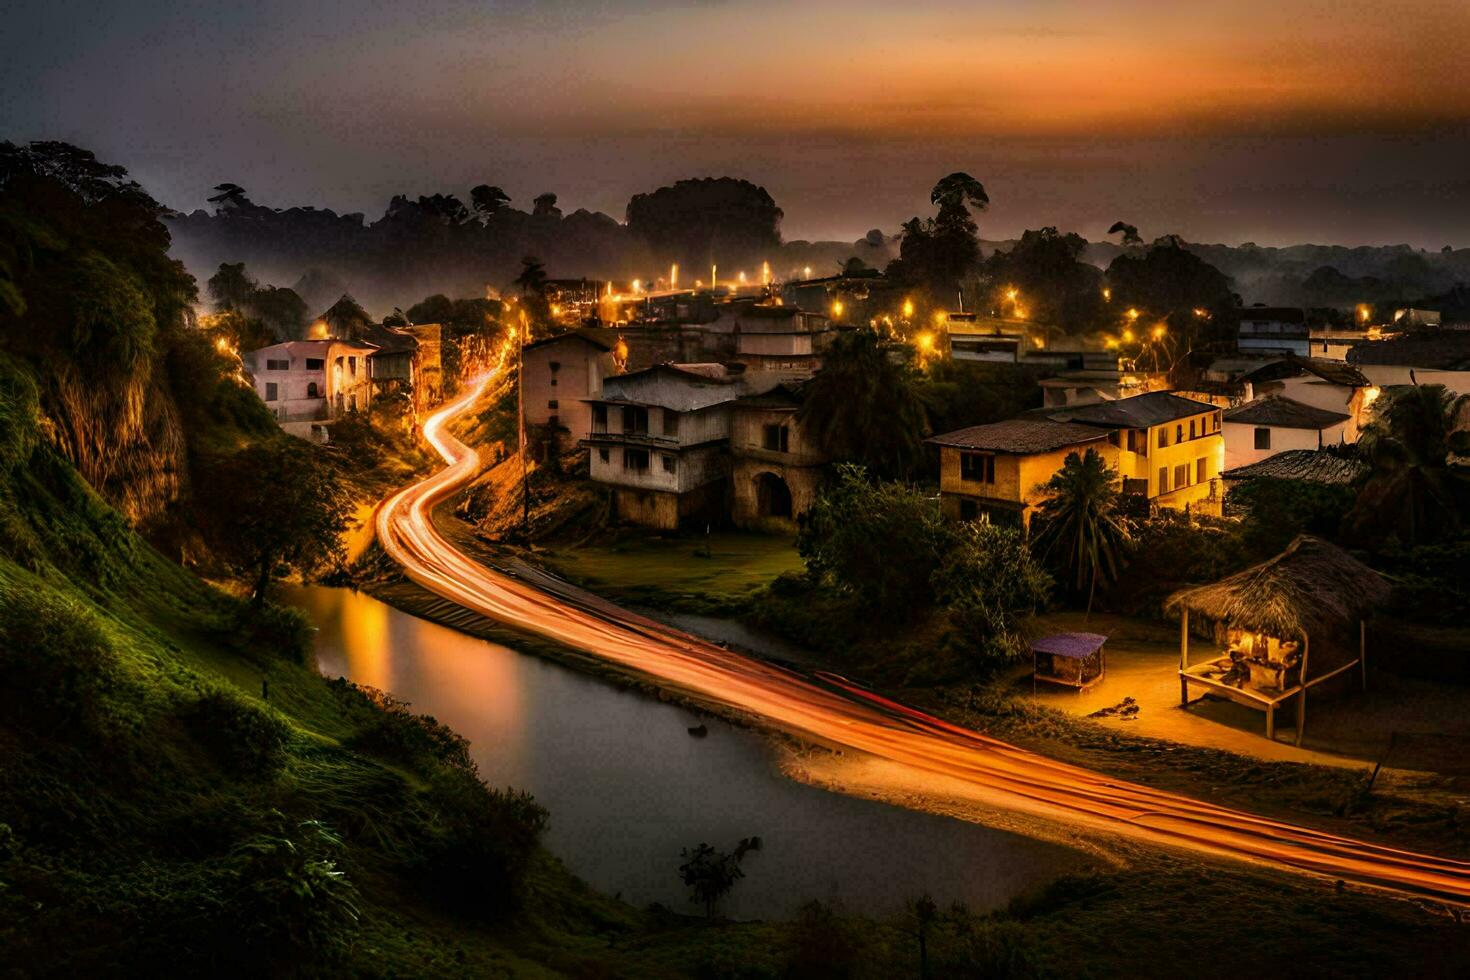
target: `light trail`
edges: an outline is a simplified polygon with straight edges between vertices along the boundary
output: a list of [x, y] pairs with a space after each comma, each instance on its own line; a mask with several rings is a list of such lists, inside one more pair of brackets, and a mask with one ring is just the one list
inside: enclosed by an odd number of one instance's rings
[[447, 432], [447, 423], [504, 374], [505, 352], [498, 366], [461, 398], [441, 409], [425, 423], [424, 436], [449, 465], [434, 475], [395, 494], [380, 507], [376, 519], [377, 538], [413, 581], [434, 593], [485, 616], [646, 674], [674, 687], [756, 717], [767, 724], [815, 742], [862, 751], [904, 767], [919, 792], [936, 776], [961, 781], [986, 804], [1157, 844], [1293, 870], [1470, 906], [1470, 864], [1352, 839], [1168, 793], [1053, 760], [896, 703], [827, 673], [806, 677], [776, 665], [746, 657], [572, 589], [552, 578], [516, 577], [493, 570], [469, 558], [441, 535], [432, 522], [432, 508], [477, 475], [478, 453]]

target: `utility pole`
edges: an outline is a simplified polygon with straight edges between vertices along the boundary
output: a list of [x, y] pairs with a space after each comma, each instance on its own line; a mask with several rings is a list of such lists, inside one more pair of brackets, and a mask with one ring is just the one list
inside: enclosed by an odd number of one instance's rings
[[529, 323], [523, 308], [520, 313], [520, 328], [517, 333], [518, 350], [517, 355], [518, 421], [518, 430], [519, 450], [521, 459], [523, 511], [522, 530], [525, 541], [529, 547], [529, 513], [530, 509], [525, 417], [524, 412], [524, 361], [523, 357], [525, 336], [529, 329]]

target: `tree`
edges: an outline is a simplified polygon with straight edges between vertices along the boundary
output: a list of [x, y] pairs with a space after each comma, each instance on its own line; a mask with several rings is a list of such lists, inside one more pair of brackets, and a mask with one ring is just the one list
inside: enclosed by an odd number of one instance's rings
[[243, 311], [258, 287], [258, 283], [246, 273], [244, 262], [237, 263], [221, 263], [216, 273], [207, 281], [207, 288], [219, 311], [232, 310]]
[[1039, 322], [1060, 325], [1070, 334], [1086, 333], [1101, 326], [1105, 316], [1106, 305], [1102, 296], [1102, 273], [1097, 267], [1080, 259], [1087, 247], [1087, 240], [1074, 233], [1059, 233], [1055, 227], [1027, 230], [1010, 250], [994, 252], [983, 264], [984, 280], [995, 291], [1016, 290], [1028, 312], [1027, 317]]
[[557, 206], [557, 194], [549, 192], [545, 192], [535, 197], [533, 201], [533, 215], [560, 218], [563, 212]]
[[747, 852], [761, 848], [760, 837], [743, 838], [732, 852], [722, 852], [703, 842], [693, 849], [681, 849], [681, 857], [684, 862], [679, 868], [681, 880], [690, 889], [694, 900], [704, 905], [707, 917], [712, 918], [715, 907], [744, 875], [741, 864]]
[[252, 581], [252, 604], [262, 606], [273, 578], [293, 570], [307, 577], [344, 560], [341, 537], [351, 524], [352, 500], [337, 473], [306, 443], [282, 437], [272, 443], [253, 445], [226, 456], [214, 458], [203, 465], [196, 497], [200, 530], [216, 555], [236, 573]]
[[372, 320], [360, 304], [349, 294], [344, 293], [322, 316], [333, 337], [352, 340], [360, 339]]
[[1116, 577], [1129, 536], [1128, 524], [1119, 511], [1118, 474], [1095, 449], [1087, 449], [1085, 454], [1069, 453], [1061, 470], [1054, 474], [1044, 487], [1047, 496], [1039, 506], [1037, 518], [1042, 524], [1034, 544], [1046, 559], [1057, 559], [1072, 576], [1077, 593], [1088, 588], [1087, 610], [1089, 614], [1097, 587]]
[[498, 186], [482, 184], [471, 189], [471, 204], [474, 211], [484, 219], [489, 218], [507, 208], [511, 200], [508, 194]]
[[217, 204], [221, 210], [241, 208], [249, 204], [244, 187], [236, 184], [227, 182], [214, 186], [216, 194], [207, 198], [207, 203]]
[[692, 270], [714, 261], [734, 264], [765, 259], [781, 244], [780, 228], [783, 212], [764, 188], [747, 181], [724, 177], [680, 181], [650, 193], [635, 195], [629, 202], [625, 214], [628, 231], [648, 244], [659, 262], [679, 262]]
[[917, 392], [916, 373], [908, 360], [895, 360], [876, 332], [864, 328], [835, 337], [824, 356], [822, 367], [807, 385], [803, 402], [796, 419], [832, 459], [863, 464], [876, 478], [898, 478], [909, 474], [919, 457], [926, 428], [926, 413]]
[[514, 281], [514, 285], [518, 287], [523, 297], [534, 296], [544, 296], [548, 280], [544, 263], [537, 257], [528, 255], [523, 258], [521, 271]]
[[955, 532], [930, 580], [937, 601], [949, 608], [956, 644], [974, 665], [988, 672], [1012, 662], [1025, 649], [1022, 624], [1049, 600], [1052, 580], [1034, 557], [1019, 530], [989, 523], [966, 522]]
[[1428, 541], [1464, 526], [1464, 512], [1470, 480], [1462, 468], [1450, 465], [1449, 456], [1470, 453], [1470, 433], [1457, 428], [1462, 411], [1470, 404], [1470, 396], [1455, 394], [1441, 384], [1388, 387], [1380, 394], [1369, 422], [1362, 430], [1358, 445], [1372, 467], [1346, 520], [1350, 537], [1365, 544], [1380, 545], [1392, 535], [1408, 546]]
[[818, 495], [798, 533], [797, 549], [813, 579], [829, 582], [864, 605], [872, 616], [906, 620], [933, 603], [934, 574], [952, 534], [931, 501], [917, 491], [898, 483], [872, 483], [862, 466], [839, 464], [833, 479]]
[[1142, 245], [1143, 241], [1139, 234], [1136, 226], [1120, 220], [1114, 223], [1108, 230], [1109, 235], [1121, 233], [1121, 244], [1125, 247]]
[[916, 289], [925, 291], [933, 299], [945, 300], [954, 294], [962, 280], [974, 271], [981, 257], [976, 224], [969, 209], [984, 210], [990, 201], [980, 181], [963, 172], [956, 172], [940, 180], [931, 191], [931, 202], [939, 209], [934, 219], [913, 218], [904, 224], [899, 257], [888, 265], [888, 275]]
[[1177, 236], [1166, 236], [1156, 241], [1144, 254], [1124, 253], [1115, 258], [1107, 269], [1107, 279], [1112, 291], [1115, 305], [1132, 306], [1160, 319], [1174, 315], [1191, 316], [1194, 309], [1222, 310], [1234, 306], [1230, 279], [1223, 273], [1184, 247]]

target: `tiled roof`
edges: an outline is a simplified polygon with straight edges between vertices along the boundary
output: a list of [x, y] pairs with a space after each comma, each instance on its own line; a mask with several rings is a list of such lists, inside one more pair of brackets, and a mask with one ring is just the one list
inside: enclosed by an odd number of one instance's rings
[[976, 426], [937, 435], [927, 440], [929, 444], [957, 448], [1023, 454], [1046, 452], [1105, 439], [1108, 434], [1094, 427], [1033, 417], [1022, 417], [989, 424]]
[[1151, 392], [1146, 394], [1046, 413], [1046, 417], [1054, 420], [1112, 427], [1144, 428], [1211, 411], [1214, 407], [1209, 404], [1182, 397], [1169, 392]]
[[1300, 429], [1321, 430], [1348, 420], [1351, 416], [1305, 404], [1289, 398], [1280, 396], [1267, 396], [1226, 411], [1222, 417], [1225, 422]]
[[1359, 460], [1342, 456], [1326, 450], [1299, 449], [1283, 451], [1255, 463], [1225, 471], [1221, 476], [1227, 480], [1243, 480], [1257, 477], [1300, 480], [1326, 484], [1343, 485], [1352, 483], [1368, 472], [1367, 464]]

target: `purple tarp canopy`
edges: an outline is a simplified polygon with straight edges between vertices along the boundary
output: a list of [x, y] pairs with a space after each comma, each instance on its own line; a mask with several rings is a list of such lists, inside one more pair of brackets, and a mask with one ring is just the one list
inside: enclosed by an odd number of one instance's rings
[[1031, 644], [1032, 651], [1070, 658], [1079, 659], [1088, 657], [1102, 646], [1108, 640], [1106, 635], [1083, 632], [1067, 632], [1040, 638]]

